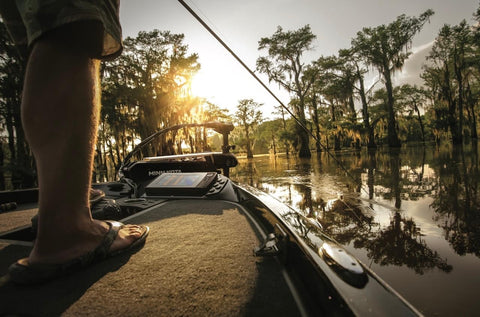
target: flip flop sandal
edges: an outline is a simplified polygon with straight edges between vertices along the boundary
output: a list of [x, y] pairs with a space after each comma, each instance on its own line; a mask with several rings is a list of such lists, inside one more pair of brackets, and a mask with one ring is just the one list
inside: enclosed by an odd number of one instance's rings
[[125, 226], [123, 223], [115, 221], [106, 221], [110, 226], [109, 230], [98, 247], [92, 251], [62, 264], [30, 264], [27, 258], [20, 259], [9, 267], [9, 275], [10, 281], [19, 284], [35, 284], [45, 282], [63, 276], [76, 272], [98, 262], [110, 257], [135, 250], [141, 247], [145, 242], [149, 232], [149, 226], [139, 226], [143, 231], [142, 235], [128, 246], [119, 250], [111, 252], [109, 250], [119, 231]]

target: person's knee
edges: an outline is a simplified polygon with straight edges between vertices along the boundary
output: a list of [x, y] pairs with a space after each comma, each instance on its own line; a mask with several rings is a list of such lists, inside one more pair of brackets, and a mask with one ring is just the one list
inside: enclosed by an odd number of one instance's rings
[[37, 40], [40, 41], [47, 41], [53, 43], [64, 50], [68, 50], [75, 54], [84, 55], [88, 56], [90, 58], [98, 58], [102, 57], [104, 29], [102, 24], [100, 21], [92, 20], [73, 22], [57, 28], [46, 33]]

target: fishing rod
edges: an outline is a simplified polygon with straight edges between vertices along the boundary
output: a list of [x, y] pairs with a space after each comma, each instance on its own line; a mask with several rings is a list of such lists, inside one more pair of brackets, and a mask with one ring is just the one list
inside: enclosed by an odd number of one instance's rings
[[289, 108], [284, 105], [284, 104], [269, 88], [243, 61], [203, 20], [184, 0], [178, 0], [183, 7], [215, 38], [247, 71], [251, 75], [258, 81], [261, 85], [279, 104], [284, 110], [288, 112], [298, 125], [318, 143], [321, 147], [337, 164], [346, 174], [349, 177], [368, 195], [368, 192], [364, 188], [363, 183], [357, 181], [346, 168], [328, 149], [302, 122], [297, 118]]

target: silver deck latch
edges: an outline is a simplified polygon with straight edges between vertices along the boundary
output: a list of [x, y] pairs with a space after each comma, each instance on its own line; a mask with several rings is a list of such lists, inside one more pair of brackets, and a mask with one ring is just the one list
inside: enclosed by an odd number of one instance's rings
[[254, 255], [257, 256], [271, 256], [278, 255], [280, 251], [277, 245], [277, 239], [274, 233], [269, 233], [262, 244], [254, 249]]

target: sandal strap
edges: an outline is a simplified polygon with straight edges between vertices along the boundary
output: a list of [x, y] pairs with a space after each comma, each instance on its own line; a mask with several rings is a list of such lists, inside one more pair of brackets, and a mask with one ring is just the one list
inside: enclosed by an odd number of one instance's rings
[[117, 236], [119, 231], [124, 225], [123, 223], [117, 221], [113, 221], [107, 220], [106, 223], [110, 226], [109, 230], [104, 237], [101, 243], [92, 251], [80, 257], [75, 259], [71, 262], [66, 264], [65, 269], [69, 268], [74, 265], [86, 266], [94, 262], [97, 262], [103, 260], [109, 256], [109, 251], [111, 246], [115, 240]]
[[96, 260], [99, 260], [104, 259], [108, 256], [110, 252], [109, 251], [111, 246], [115, 240], [118, 234], [119, 230], [121, 230], [124, 226], [124, 224], [120, 222], [107, 220], [108, 221], [104, 221], [110, 226], [109, 230], [105, 236], [104, 237], [101, 244], [92, 252]]

